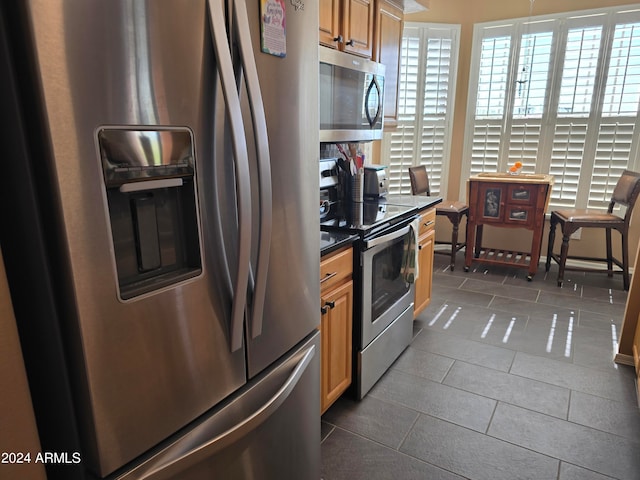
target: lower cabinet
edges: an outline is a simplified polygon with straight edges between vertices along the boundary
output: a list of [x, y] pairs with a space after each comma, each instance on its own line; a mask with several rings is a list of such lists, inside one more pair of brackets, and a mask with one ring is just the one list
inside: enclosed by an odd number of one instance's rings
[[353, 295], [352, 266], [353, 257], [352, 248], [348, 247], [322, 258], [321, 263], [321, 322], [320, 326], [321, 336], [321, 413], [325, 412], [342, 394], [350, 386], [352, 379], [352, 341]]
[[435, 209], [432, 208], [421, 212], [421, 217], [418, 241], [418, 272], [419, 274], [415, 284], [414, 314], [414, 318], [430, 304], [432, 293], [432, 275], [435, 240]]

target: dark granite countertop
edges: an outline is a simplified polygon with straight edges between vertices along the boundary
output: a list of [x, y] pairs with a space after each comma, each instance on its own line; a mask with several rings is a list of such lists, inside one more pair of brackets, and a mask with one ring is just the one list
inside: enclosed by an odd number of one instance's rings
[[321, 257], [342, 247], [350, 244], [358, 238], [358, 236], [350, 233], [334, 231], [328, 232], [320, 231], [320, 249]]
[[415, 206], [419, 212], [420, 211], [436, 205], [443, 201], [442, 197], [435, 196], [415, 195], [388, 195], [385, 198], [387, 204], [396, 205]]

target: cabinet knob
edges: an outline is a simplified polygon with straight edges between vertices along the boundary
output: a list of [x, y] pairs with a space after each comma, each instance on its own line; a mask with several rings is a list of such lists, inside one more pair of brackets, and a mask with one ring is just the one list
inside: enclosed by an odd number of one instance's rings
[[321, 309], [321, 314], [323, 315], [325, 314], [330, 310], [324, 306], [322, 306]]
[[354, 45], [354, 41], [355, 40], [351, 39], [345, 43], [347, 44], [345, 45], [349, 46], [353, 46]]
[[340, 35], [338, 36], [333, 38], [333, 41], [336, 42], [343, 43], [344, 40], [342, 35]]
[[327, 306], [331, 309], [335, 308], [335, 302], [333, 301], [325, 301], [325, 306]]

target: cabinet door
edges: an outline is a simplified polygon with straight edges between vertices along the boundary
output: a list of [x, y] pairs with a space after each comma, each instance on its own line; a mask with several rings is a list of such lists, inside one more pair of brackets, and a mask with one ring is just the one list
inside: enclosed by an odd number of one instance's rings
[[349, 281], [322, 296], [322, 304], [325, 309], [321, 319], [321, 348], [322, 352], [321, 367], [321, 413], [325, 412], [329, 407], [348, 387], [351, 383], [352, 375], [352, 317], [353, 295], [353, 281]]
[[319, 40], [320, 44], [334, 48], [338, 48], [339, 45], [336, 39], [340, 36], [340, 17], [341, 13], [340, 8], [341, 4], [341, 0], [319, 0]]
[[393, 121], [397, 121], [397, 110], [398, 84], [400, 64], [400, 50], [402, 41], [403, 25], [403, 12], [397, 7], [384, 0], [378, 0], [376, 31], [376, 37], [374, 59], [386, 66], [385, 79], [384, 113], [385, 121], [389, 120]]
[[419, 237], [418, 243], [419, 253], [419, 275], [415, 285], [414, 318], [423, 310], [428, 306], [431, 300], [432, 288], [432, 276], [435, 236], [435, 230], [431, 229]]
[[502, 222], [504, 217], [504, 206], [506, 199], [506, 190], [505, 186], [498, 183], [483, 183], [479, 186], [478, 197], [476, 200], [477, 218], [477, 222]]
[[374, 5], [373, 0], [343, 0], [343, 21], [344, 51], [365, 57], [371, 58], [373, 53], [374, 10]]

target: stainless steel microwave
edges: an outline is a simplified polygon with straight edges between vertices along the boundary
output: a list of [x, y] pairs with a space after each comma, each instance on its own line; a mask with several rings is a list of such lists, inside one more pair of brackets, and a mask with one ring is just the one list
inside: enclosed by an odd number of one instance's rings
[[320, 128], [320, 142], [352, 142], [382, 139], [385, 71], [384, 65], [360, 57], [321, 46], [319, 50]]

